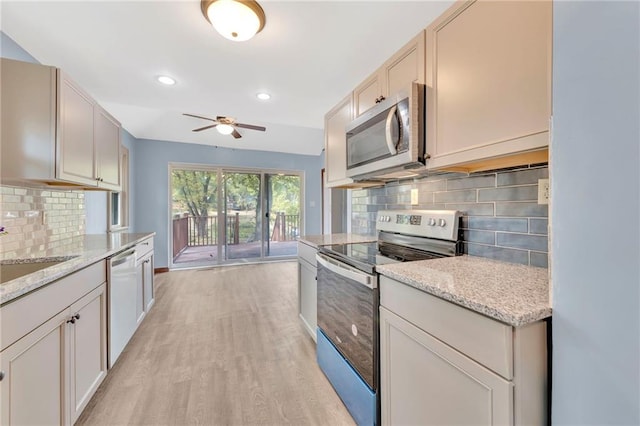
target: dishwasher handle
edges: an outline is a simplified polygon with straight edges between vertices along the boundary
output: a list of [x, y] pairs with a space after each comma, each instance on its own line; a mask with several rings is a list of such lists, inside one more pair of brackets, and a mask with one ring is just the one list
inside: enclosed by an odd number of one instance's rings
[[127, 251], [125, 251], [111, 258], [111, 267], [114, 267], [127, 262], [127, 261], [131, 256], [135, 256], [136, 252], [134, 248]]
[[360, 284], [368, 288], [372, 289], [376, 288], [376, 281], [373, 276], [369, 275], [347, 265], [340, 263], [320, 254], [316, 254], [316, 259], [319, 264], [331, 271], [339, 275], [355, 281]]

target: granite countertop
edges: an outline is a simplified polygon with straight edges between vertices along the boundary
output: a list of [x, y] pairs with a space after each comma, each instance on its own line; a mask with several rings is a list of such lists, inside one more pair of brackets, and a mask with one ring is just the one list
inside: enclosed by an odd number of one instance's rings
[[360, 243], [367, 242], [377, 241], [377, 235], [363, 234], [339, 233], [338, 234], [318, 235], [307, 235], [299, 237], [299, 240], [316, 248], [320, 246], [338, 244]]
[[62, 262], [46, 268], [0, 284], [0, 306], [13, 300], [45, 285], [130, 247], [145, 239], [155, 235], [155, 231], [151, 233], [122, 233], [85, 235], [56, 242], [50, 246], [46, 244], [38, 250], [32, 252], [28, 258], [14, 259], [0, 257], [0, 264], [9, 264], [42, 262], [62, 260]]
[[548, 269], [507, 263], [483, 258], [464, 255], [452, 257], [377, 266], [377, 272], [413, 287], [513, 326], [522, 326], [551, 316], [552, 311], [549, 301]]

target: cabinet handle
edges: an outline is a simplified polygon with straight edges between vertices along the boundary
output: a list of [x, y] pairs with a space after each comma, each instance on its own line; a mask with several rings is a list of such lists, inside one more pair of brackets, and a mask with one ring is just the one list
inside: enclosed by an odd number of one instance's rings
[[0, 381], [2, 381], [4, 379], [5, 375], [4, 371], [0, 371]]
[[80, 317], [79, 313], [74, 314], [69, 320], [65, 321], [68, 323], [75, 324], [76, 320], [79, 320], [80, 318]]

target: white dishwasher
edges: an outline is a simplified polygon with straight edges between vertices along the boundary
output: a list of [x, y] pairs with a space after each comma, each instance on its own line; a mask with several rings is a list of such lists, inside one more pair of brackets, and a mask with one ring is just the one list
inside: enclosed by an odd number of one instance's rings
[[117, 254], [109, 259], [108, 296], [108, 368], [112, 367], [137, 328], [136, 302], [137, 298], [136, 255], [135, 247]]

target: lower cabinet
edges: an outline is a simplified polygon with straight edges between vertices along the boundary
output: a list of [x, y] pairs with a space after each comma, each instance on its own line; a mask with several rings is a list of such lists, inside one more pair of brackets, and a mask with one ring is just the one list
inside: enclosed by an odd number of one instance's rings
[[317, 322], [317, 269], [315, 256], [318, 249], [298, 241], [298, 280], [299, 302], [299, 315], [304, 327], [315, 342], [317, 338], [316, 334]]
[[380, 381], [382, 425], [433, 425], [456, 424], [491, 425], [544, 425], [548, 423], [547, 398], [548, 392], [546, 322], [540, 321], [519, 327], [514, 327], [444, 300], [382, 275], [380, 281]]
[[393, 425], [421, 424], [426, 425], [458, 424], [491, 425], [499, 424], [504, 425], [512, 424], [512, 411], [513, 399], [512, 384], [398, 316], [381, 307], [380, 312], [382, 404], [382, 424]]
[[107, 373], [107, 319], [106, 315], [107, 305], [106, 285], [102, 285], [72, 305], [69, 312], [75, 322], [69, 323], [70, 384], [71, 422], [75, 422], [95, 392]]
[[[106, 284], [102, 284], [0, 352], [0, 369], [2, 376], [0, 383], [0, 425], [38, 424], [43, 425], [69, 425], [75, 422], [105, 377], [107, 368], [106, 357], [107, 353]], [[12, 317], [13, 312], [6, 315]], [[35, 300], [36, 305], [41, 301]]]
[[148, 312], [155, 301], [154, 274], [153, 255], [149, 255], [151, 256], [146, 257], [142, 265], [143, 293], [144, 306], [145, 312]]

